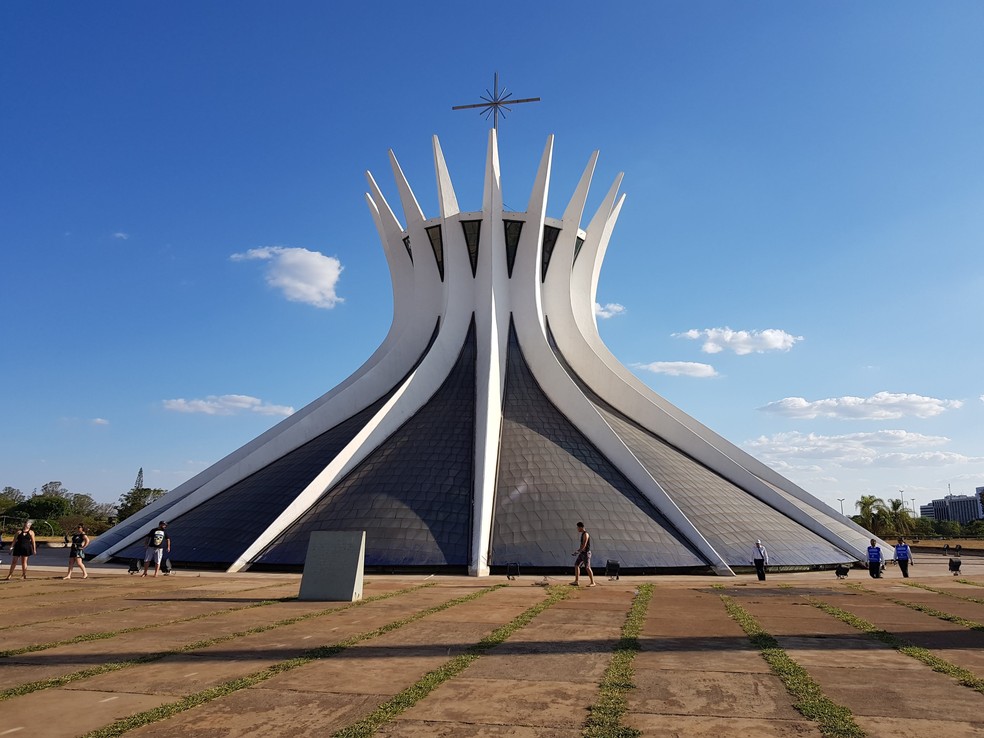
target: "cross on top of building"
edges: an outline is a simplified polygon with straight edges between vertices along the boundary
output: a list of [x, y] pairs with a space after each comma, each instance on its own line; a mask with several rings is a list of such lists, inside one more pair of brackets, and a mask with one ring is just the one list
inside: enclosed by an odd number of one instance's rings
[[491, 93], [487, 88], [485, 95], [480, 96], [484, 102], [475, 104], [453, 106], [452, 110], [472, 109], [481, 108], [480, 113], [485, 115], [487, 120], [491, 115], [493, 122], [493, 128], [497, 131], [498, 119], [501, 110], [502, 117], [505, 118], [505, 112], [511, 112], [510, 105], [540, 101], [540, 97], [517, 99], [512, 99], [512, 93], [508, 93], [504, 87], [500, 91], [498, 83], [498, 74], [497, 71], [494, 75], [494, 85]]

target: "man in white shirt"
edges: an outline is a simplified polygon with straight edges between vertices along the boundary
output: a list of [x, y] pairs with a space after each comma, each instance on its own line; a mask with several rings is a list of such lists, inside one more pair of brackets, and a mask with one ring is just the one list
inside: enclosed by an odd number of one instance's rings
[[753, 550], [753, 556], [752, 563], [754, 564], [759, 581], [766, 581], [766, 572], [765, 568], [768, 564], [768, 553], [765, 547], [760, 540], [756, 540]]

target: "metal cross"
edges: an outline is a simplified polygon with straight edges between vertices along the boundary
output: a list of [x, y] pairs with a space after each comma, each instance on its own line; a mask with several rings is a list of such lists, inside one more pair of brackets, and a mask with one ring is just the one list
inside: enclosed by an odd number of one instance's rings
[[451, 110], [482, 108], [480, 113], [485, 115], [486, 119], [493, 117], [493, 127], [496, 131], [501, 108], [503, 119], [506, 112], [512, 112], [509, 105], [541, 101], [539, 97], [519, 99], [512, 99], [512, 93], [507, 93], [505, 89], [500, 90], [498, 86], [498, 75], [497, 71], [494, 75], [494, 87], [491, 93], [486, 88], [486, 95], [479, 96], [485, 102], [474, 104], [455, 106]]

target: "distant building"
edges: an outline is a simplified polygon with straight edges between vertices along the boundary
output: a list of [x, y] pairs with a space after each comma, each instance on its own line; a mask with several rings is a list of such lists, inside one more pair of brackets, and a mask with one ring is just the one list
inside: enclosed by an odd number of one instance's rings
[[920, 516], [926, 518], [935, 519], [935, 509], [933, 504], [920, 505]]
[[922, 508], [932, 508], [931, 517], [937, 520], [955, 521], [964, 524], [984, 518], [984, 513], [980, 493], [973, 495], [948, 495], [942, 499], [933, 500], [928, 506]]

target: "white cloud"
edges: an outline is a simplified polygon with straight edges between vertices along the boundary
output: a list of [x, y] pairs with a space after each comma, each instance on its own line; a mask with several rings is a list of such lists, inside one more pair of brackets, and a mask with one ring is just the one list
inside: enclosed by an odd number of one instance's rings
[[778, 433], [770, 437], [762, 436], [743, 444], [749, 451], [774, 465], [792, 469], [798, 466], [789, 460], [823, 459], [841, 466], [854, 468], [865, 467], [938, 466], [962, 463], [976, 463], [982, 461], [984, 457], [970, 457], [954, 452], [927, 449], [948, 444], [951, 439], [941, 436], [933, 436], [901, 430], [884, 430], [880, 431], [837, 435], [804, 434], [799, 432]]
[[673, 337], [695, 340], [704, 339], [701, 350], [706, 353], [718, 353], [729, 349], [739, 355], [772, 351], [789, 351], [796, 342], [804, 340], [802, 336], [794, 336], [780, 329], [768, 329], [761, 331], [736, 331], [724, 326], [724, 328], [692, 329], [685, 332], [672, 334]]
[[290, 416], [294, 411], [294, 407], [270, 404], [254, 397], [243, 395], [230, 394], [219, 396], [210, 395], [203, 399], [172, 399], [163, 401], [164, 408], [171, 411], [185, 413], [200, 413], [210, 415], [231, 415], [243, 412], [250, 412], [265, 415]]
[[718, 376], [717, 372], [711, 365], [694, 362], [654, 362], [647, 364], [638, 363], [631, 365], [635, 368], [652, 372], [658, 374], [663, 374], [673, 376], [686, 376], [704, 378]]
[[984, 395], [981, 395], [979, 399], [982, 401], [980, 402], [984, 402]]
[[959, 453], [943, 451], [926, 451], [912, 454], [902, 453], [886, 454], [878, 458], [879, 466], [945, 466], [963, 463], [977, 463], [984, 461], [984, 457], [970, 457]]
[[758, 409], [787, 417], [808, 419], [825, 418], [876, 420], [896, 419], [908, 416], [927, 418], [939, 415], [947, 410], [960, 408], [963, 403], [958, 400], [946, 400], [905, 393], [880, 392], [870, 397], [864, 398], [849, 396], [810, 401], [800, 397], [789, 397], [769, 403]]
[[336, 286], [343, 268], [339, 260], [309, 249], [278, 246], [269, 246], [252, 249], [244, 253], [233, 254], [230, 258], [234, 261], [255, 260], [270, 261], [265, 274], [266, 282], [281, 291], [288, 300], [312, 305], [319, 308], [330, 309], [344, 300], [336, 294]]
[[113, 238], [120, 240], [128, 240], [131, 236], [125, 232], [113, 232]]
[[103, 426], [109, 425], [109, 421], [105, 419], [101, 418], [94, 418], [90, 421], [92, 425]]
[[594, 314], [598, 317], [604, 319], [608, 319], [626, 312], [626, 308], [620, 304], [616, 303], [608, 303], [603, 306], [598, 303], [594, 303]]

